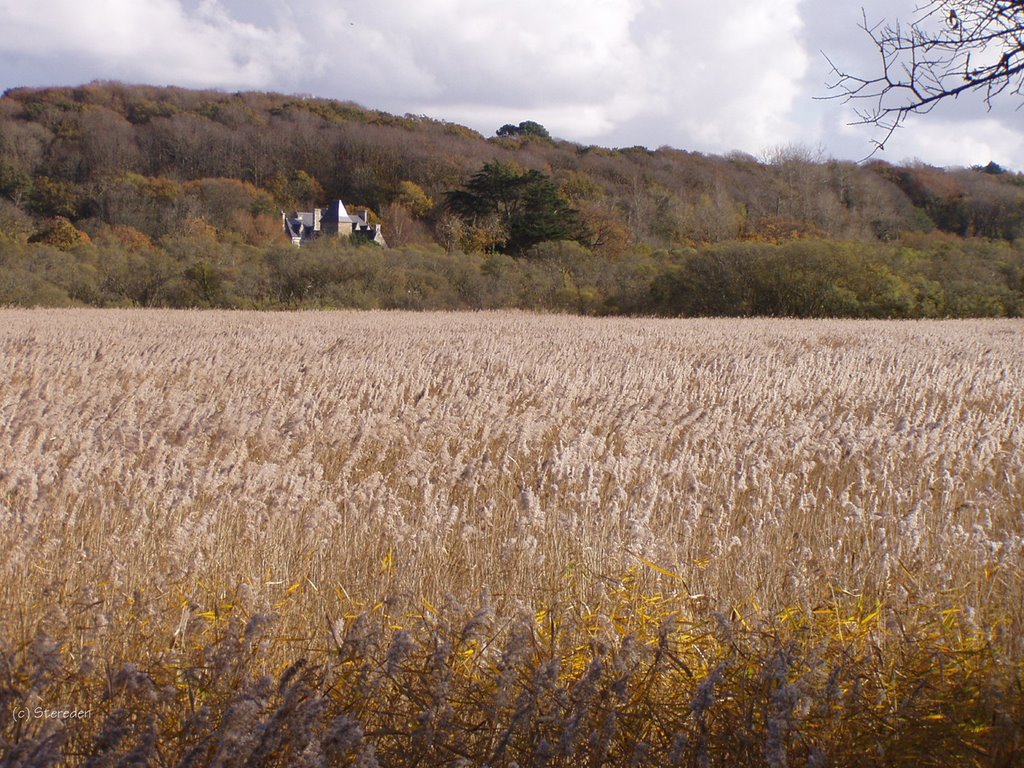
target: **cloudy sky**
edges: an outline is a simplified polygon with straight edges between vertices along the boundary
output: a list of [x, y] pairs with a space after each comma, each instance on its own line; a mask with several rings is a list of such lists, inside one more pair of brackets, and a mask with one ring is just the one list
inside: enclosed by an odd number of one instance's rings
[[[489, 136], [502, 124], [535, 119], [560, 138], [606, 146], [664, 146], [714, 153], [740, 150], [757, 156], [783, 145], [798, 144], [829, 157], [860, 159], [871, 151], [871, 129], [848, 126], [853, 112], [838, 102], [813, 100], [825, 94], [829, 68], [822, 51], [851, 71], [870, 72], [875, 62], [871, 40], [858, 28], [863, 4], [869, 19], [912, 18], [916, 0], [715, 0], [514, 0], [376, 0], [372, 3], [341, 0], [0, 0], [0, 89], [29, 85], [75, 85], [98, 79], [236, 90], [266, 90], [343, 99], [397, 114], [420, 114], [466, 124]], [[907, 124], [879, 157], [895, 162], [916, 159], [936, 165], [1000, 164], [1024, 171], [1024, 112], [1008, 100], [989, 113], [977, 99], [963, 99]]]

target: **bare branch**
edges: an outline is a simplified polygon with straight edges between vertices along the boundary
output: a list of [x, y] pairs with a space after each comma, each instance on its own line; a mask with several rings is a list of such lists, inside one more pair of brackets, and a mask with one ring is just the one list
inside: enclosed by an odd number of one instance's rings
[[863, 9], [860, 27], [871, 39], [879, 55], [880, 71], [868, 76], [847, 72], [826, 56], [834, 77], [826, 86], [832, 93], [825, 97], [855, 104], [856, 124], [874, 125], [881, 130], [881, 138], [873, 140], [874, 152], [884, 149], [886, 143], [910, 115], [928, 113], [940, 102], [970, 92], [981, 93], [989, 109], [997, 96], [1024, 96], [1024, 0], [932, 0], [918, 6], [915, 18], [906, 26], [899, 21], [870, 24]]

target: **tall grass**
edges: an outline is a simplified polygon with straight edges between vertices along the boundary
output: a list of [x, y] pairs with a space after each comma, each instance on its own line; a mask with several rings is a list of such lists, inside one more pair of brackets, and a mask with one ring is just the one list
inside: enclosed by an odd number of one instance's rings
[[[75, 312], [0, 312], [0, 595], [8, 618], [0, 630], [0, 705], [27, 717], [2, 722], [3, 765], [90, 764], [231, 765], [465, 765], [1012, 764], [1022, 762], [1024, 705], [1024, 325], [1017, 321], [923, 322], [593, 320], [513, 314]], [[74, 720], [35, 717], [36, 708], [91, 711]]]

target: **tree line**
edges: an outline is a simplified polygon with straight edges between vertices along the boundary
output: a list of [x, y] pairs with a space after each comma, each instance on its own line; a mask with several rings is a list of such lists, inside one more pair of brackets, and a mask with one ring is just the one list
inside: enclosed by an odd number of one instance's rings
[[[721, 158], [671, 149], [608, 149], [559, 141], [532, 120], [501, 127], [491, 139], [458, 125], [414, 115], [395, 116], [343, 102], [260, 93], [236, 93], [94, 83], [80, 88], [11, 89], [0, 101], [0, 303], [192, 306], [254, 306], [517, 307], [601, 313], [929, 316], [1021, 313], [1020, 251], [1015, 244], [1024, 233], [1024, 178], [993, 163], [983, 168], [944, 170], [921, 165], [854, 164], [822, 159], [804, 147], [778, 147], [758, 158], [736, 153]], [[298, 251], [285, 243], [280, 211], [310, 208], [335, 198], [370, 211], [394, 249], [379, 252], [331, 242]]]
[[267, 309], [338, 308], [440, 310], [522, 309], [598, 315], [841, 317], [884, 318], [1000, 317], [1024, 315], [1024, 249], [1004, 242], [959, 238], [939, 233], [910, 235], [888, 244], [801, 239], [776, 243], [733, 241], [695, 248], [632, 250], [617, 257], [601, 256], [572, 241], [541, 242], [528, 259], [498, 252], [449, 252], [437, 245], [408, 245], [389, 249], [325, 239], [299, 249], [287, 243], [261, 246], [219, 241], [211, 229], [196, 228], [153, 244], [121, 229], [67, 250], [45, 243], [0, 246], [0, 305]]

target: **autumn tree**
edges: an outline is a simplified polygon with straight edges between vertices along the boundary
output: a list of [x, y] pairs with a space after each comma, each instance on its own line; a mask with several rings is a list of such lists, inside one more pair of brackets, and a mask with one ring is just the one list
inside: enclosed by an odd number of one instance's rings
[[613, 258], [619, 257], [627, 251], [630, 244], [630, 233], [620, 213], [612, 203], [603, 201], [584, 201], [579, 208], [580, 231], [576, 238], [580, 244], [592, 251]]
[[6, 239], [15, 242], [24, 242], [33, 232], [33, 219], [12, 202], [0, 197], [0, 244]]
[[81, 245], [87, 244], [91, 241], [86, 233], [78, 229], [65, 217], [57, 216], [48, 221], [42, 229], [29, 238], [29, 243], [41, 243], [52, 246], [64, 251], [69, 251]]
[[1024, 3], [1019, 0], [932, 0], [919, 7], [917, 17], [908, 24], [897, 21], [871, 24], [865, 16], [862, 26], [877, 48], [880, 69], [874, 73], [860, 75], [845, 71], [833, 63], [835, 79], [830, 85], [838, 99], [857, 102], [859, 122], [882, 128], [882, 138], [875, 141], [876, 149], [883, 149], [887, 140], [910, 114], [930, 112], [938, 103], [968, 92], [979, 92], [990, 106], [995, 98], [1004, 94], [1024, 96]]
[[33, 182], [30, 202], [32, 210], [39, 215], [49, 217], [61, 217], [69, 219], [77, 218], [81, 204], [80, 193], [74, 184], [65, 180], [51, 178], [47, 176], [36, 176]]
[[283, 173], [278, 173], [268, 180], [265, 186], [271, 193], [276, 204], [288, 210], [308, 210], [316, 205], [320, 205], [327, 199], [324, 189], [317, 178], [303, 170], [297, 170], [287, 176]]
[[105, 172], [123, 172], [137, 169], [140, 164], [140, 154], [135, 141], [134, 128], [125, 118], [108, 109], [98, 108], [91, 108], [83, 112], [80, 119], [79, 128], [81, 134], [80, 145], [83, 173], [90, 177]]
[[405, 180], [400, 183], [398, 191], [393, 200], [386, 205], [383, 211], [383, 222], [388, 243], [393, 246], [399, 246], [415, 242], [429, 241], [429, 233], [422, 220], [431, 213], [434, 207], [434, 202], [421, 186], [412, 181]]
[[33, 176], [42, 164], [46, 151], [53, 139], [52, 133], [37, 123], [9, 119], [0, 121], [0, 195], [8, 198], [20, 208], [29, 200], [32, 190]]
[[184, 194], [181, 183], [163, 177], [151, 178], [132, 173], [128, 173], [106, 185], [94, 201], [98, 213], [107, 224], [128, 226], [142, 230], [148, 237], [158, 238], [172, 231], [191, 214], [190, 208], [197, 204], [196, 200]]
[[395, 201], [403, 206], [416, 218], [422, 218], [428, 215], [434, 206], [434, 202], [421, 186], [412, 181], [405, 180], [400, 183], [398, 193]]

